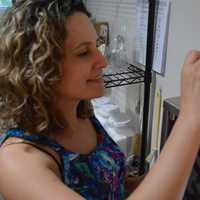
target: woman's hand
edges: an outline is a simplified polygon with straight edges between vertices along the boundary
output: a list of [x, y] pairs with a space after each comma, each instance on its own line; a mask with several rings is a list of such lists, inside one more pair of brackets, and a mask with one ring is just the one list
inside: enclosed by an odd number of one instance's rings
[[183, 119], [186, 123], [190, 123], [191, 127], [196, 128], [200, 130], [200, 51], [194, 51], [194, 50], [189, 52], [185, 60], [184, 65], [182, 70], [181, 85], [181, 108], [179, 118]]

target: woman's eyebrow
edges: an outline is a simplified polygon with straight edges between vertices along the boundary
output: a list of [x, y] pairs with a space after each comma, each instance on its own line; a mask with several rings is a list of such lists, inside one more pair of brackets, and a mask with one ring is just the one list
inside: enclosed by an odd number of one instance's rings
[[[73, 50], [79, 49], [79, 48], [91, 45], [92, 43], [92, 41], [86, 41], [84, 42], [83, 42], [74, 47]], [[97, 43], [99, 40], [99, 36], [96, 40]]]
[[74, 50], [78, 49], [82, 47], [88, 46], [93, 42], [91, 42], [87, 41], [89, 42], [85, 42], [78, 44], [80, 45], [74, 46], [76, 47], [72, 49]]

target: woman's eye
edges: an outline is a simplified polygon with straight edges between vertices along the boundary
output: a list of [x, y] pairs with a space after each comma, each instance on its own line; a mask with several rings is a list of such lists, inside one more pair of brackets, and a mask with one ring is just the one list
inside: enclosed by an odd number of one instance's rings
[[89, 52], [87, 51], [85, 51], [80, 53], [79, 52], [78, 56], [82, 57], [87, 55]]

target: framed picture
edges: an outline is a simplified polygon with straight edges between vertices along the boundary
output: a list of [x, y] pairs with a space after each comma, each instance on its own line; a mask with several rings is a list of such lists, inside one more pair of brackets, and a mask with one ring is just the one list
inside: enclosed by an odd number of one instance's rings
[[107, 46], [109, 43], [109, 26], [108, 22], [96, 22], [94, 25], [96, 30], [99, 37], [100, 42], [105, 44]]
[[97, 46], [98, 46], [100, 51], [101, 51], [104, 56], [105, 54], [106, 48], [109, 44], [109, 26], [108, 22], [97, 22], [94, 24], [98, 37]]

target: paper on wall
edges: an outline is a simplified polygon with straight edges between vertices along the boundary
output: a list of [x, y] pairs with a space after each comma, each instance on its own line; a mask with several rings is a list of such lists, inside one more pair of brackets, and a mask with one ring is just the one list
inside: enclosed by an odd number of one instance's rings
[[[159, 0], [158, 2], [157, 0], [157, 5], [155, 21], [155, 34], [153, 54], [154, 54], [153, 62], [153, 66], [152, 69], [156, 72], [162, 74], [164, 74], [166, 65], [166, 57], [167, 43], [169, 24], [170, 0]], [[137, 13], [137, 37], [135, 53], [135, 58], [136, 62], [138, 62], [144, 65], [146, 64], [146, 54], [147, 38], [148, 18], [148, 14], [149, 4], [147, 0], [138, 0]]]

